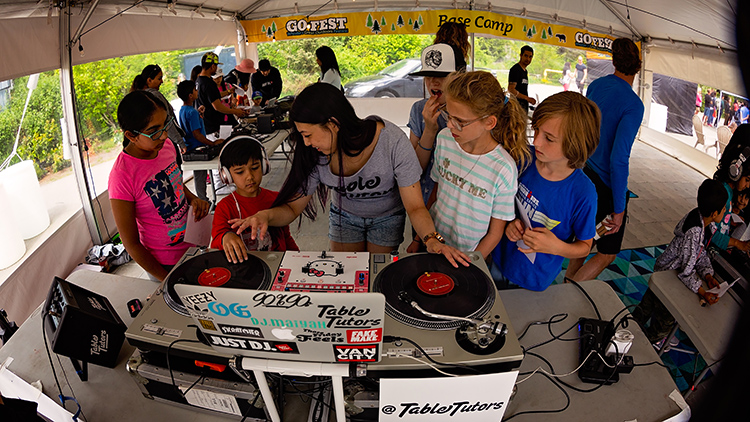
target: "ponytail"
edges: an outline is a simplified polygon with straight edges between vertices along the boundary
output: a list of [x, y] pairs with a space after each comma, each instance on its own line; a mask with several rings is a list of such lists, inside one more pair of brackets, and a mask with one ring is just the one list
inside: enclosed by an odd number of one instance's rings
[[521, 173], [527, 167], [531, 159], [531, 154], [527, 138], [527, 117], [523, 109], [515, 98], [509, 98], [500, 109], [497, 115], [498, 123], [491, 132], [494, 139], [498, 141], [511, 156], [518, 165]]

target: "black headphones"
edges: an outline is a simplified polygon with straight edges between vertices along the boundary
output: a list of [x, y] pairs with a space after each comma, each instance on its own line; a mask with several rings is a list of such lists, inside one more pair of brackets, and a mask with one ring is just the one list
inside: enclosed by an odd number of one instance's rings
[[730, 180], [734, 181], [738, 181], [741, 177], [743, 173], [743, 166], [746, 161], [750, 158], [750, 146], [748, 146], [743, 149], [738, 158], [732, 161], [728, 169], [728, 173]]
[[230, 143], [240, 140], [252, 141], [257, 143], [261, 150], [262, 159], [261, 160], [261, 168], [263, 175], [267, 175], [270, 170], [270, 163], [265, 148], [259, 140], [252, 136], [244, 134], [241, 134], [231, 137], [226, 141], [219, 154], [219, 177], [222, 182], [228, 185], [233, 185], [233, 180], [229, 169], [221, 165], [221, 161], [222, 155]]

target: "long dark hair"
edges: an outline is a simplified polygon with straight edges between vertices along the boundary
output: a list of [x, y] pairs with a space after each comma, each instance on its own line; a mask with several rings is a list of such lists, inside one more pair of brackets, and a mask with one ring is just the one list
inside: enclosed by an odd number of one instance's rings
[[337, 73], [341, 74], [335, 53], [330, 47], [324, 45], [318, 48], [315, 53], [317, 58], [320, 60], [321, 64], [320, 66], [321, 70], [321, 74], [323, 75], [330, 69], [335, 69]]
[[117, 116], [118, 123], [123, 132], [124, 139], [123, 146], [123, 150], [130, 142], [125, 135], [125, 131], [142, 131], [148, 124], [154, 113], [159, 109], [166, 110], [165, 105], [152, 94], [144, 90], [136, 90], [126, 95], [118, 105]]
[[[343, 189], [344, 182], [343, 167], [343, 155], [353, 157], [358, 155], [372, 143], [377, 127], [377, 120], [369, 119], [360, 119], [356, 114], [353, 107], [339, 89], [327, 83], [316, 83], [306, 87], [295, 99], [288, 115], [293, 127], [289, 137], [294, 147], [291, 170], [272, 207], [283, 205], [298, 198], [308, 191], [308, 178], [318, 164], [327, 163], [324, 155], [311, 147], [306, 146], [294, 123], [302, 123], [319, 125], [327, 130], [326, 124], [332, 122], [338, 126], [338, 132], [336, 138], [336, 148], [339, 166], [339, 187]], [[316, 192], [322, 208], [326, 203], [329, 190], [321, 183]], [[315, 203], [310, 201], [302, 214], [314, 221], [317, 214]]]
[[147, 83], [148, 79], [154, 79], [162, 70], [159, 65], [154, 64], [150, 64], [145, 67], [140, 74], [135, 77], [131, 86], [130, 92], [133, 92], [137, 90], [143, 90], [147, 88]]

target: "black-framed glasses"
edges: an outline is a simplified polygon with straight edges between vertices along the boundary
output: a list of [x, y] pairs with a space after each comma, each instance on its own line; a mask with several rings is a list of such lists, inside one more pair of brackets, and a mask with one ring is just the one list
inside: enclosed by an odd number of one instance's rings
[[446, 110], [446, 106], [442, 105], [439, 109], [440, 114], [446, 121], [451, 123], [453, 127], [455, 127], [457, 131], [462, 132], [463, 128], [475, 122], [483, 119], [489, 117], [489, 115], [485, 115], [481, 117], [476, 118], [469, 121], [463, 121], [455, 117], [450, 115]]
[[174, 122], [173, 116], [168, 116], [167, 120], [162, 128], [157, 130], [150, 134], [145, 133], [137, 131], [132, 131], [135, 133], [146, 137], [153, 141], [155, 140], [159, 140], [164, 133], [169, 130], [171, 126]]

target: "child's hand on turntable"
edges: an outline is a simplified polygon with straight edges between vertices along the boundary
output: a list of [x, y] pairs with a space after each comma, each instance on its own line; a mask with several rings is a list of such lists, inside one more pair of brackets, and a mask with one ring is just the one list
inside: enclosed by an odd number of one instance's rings
[[524, 227], [523, 222], [519, 219], [515, 219], [506, 225], [505, 232], [506, 237], [512, 242], [516, 242], [522, 238], [524, 233]]
[[436, 238], [431, 238], [425, 243], [428, 253], [441, 254], [446, 257], [451, 264], [457, 269], [460, 262], [463, 266], [468, 267], [470, 262], [470, 258], [462, 252], [448, 245], [441, 243]]
[[248, 258], [247, 249], [241, 238], [233, 232], [226, 232], [222, 239], [222, 248], [226, 254], [227, 260], [235, 264], [243, 262]]
[[241, 235], [243, 231], [249, 228], [251, 231], [251, 240], [261, 239], [265, 239], [268, 228], [268, 219], [267, 214], [262, 211], [252, 216], [242, 219], [232, 219], [228, 221], [231, 225], [231, 228], [236, 230], [237, 235]]
[[526, 249], [519, 248], [520, 252], [528, 253], [537, 252], [555, 255], [561, 255], [558, 246], [563, 242], [559, 239], [548, 229], [544, 227], [538, 227], [526, 230], [525, 230], [522, 237], [523, 242], [530, 248]]

